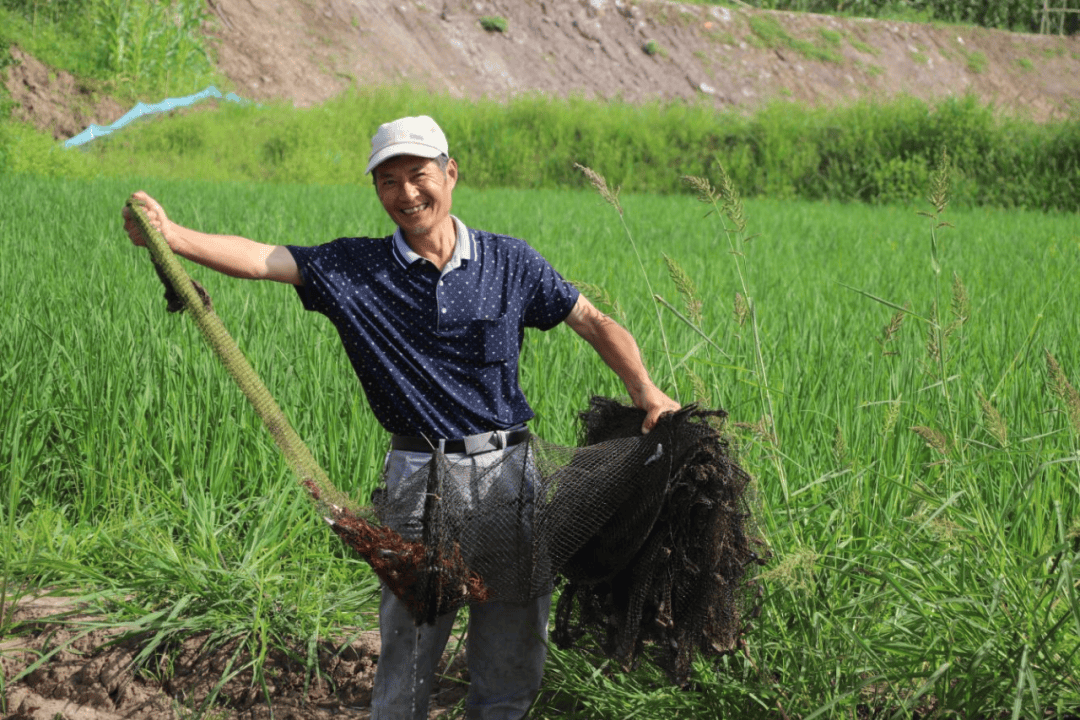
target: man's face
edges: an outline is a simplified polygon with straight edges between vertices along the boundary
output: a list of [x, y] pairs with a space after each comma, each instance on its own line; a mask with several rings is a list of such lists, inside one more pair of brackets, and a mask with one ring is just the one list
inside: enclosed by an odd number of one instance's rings
[[426, 234], [445, 220], [449, 215], [451, 207], [451, 194], [458, 176], [456, 162], [450, 158], [445, 173], [439, 166], [436, 160], [405, 155], [392, 158], [379, 165], [373, 172], [378, 196], [385, 210], [407, 237]]

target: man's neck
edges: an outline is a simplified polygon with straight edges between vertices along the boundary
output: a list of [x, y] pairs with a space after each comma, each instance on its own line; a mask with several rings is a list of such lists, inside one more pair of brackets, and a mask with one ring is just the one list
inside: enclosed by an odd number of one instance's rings
[[407, 233], [402, 229], [402, 236], [408, 246], [417, 254], [433, 263], [440, 271], [452, 258], [456, 244], [457, 231], [453, 218], [448, 215], [445, 220], [435, 227], [424, 233]]

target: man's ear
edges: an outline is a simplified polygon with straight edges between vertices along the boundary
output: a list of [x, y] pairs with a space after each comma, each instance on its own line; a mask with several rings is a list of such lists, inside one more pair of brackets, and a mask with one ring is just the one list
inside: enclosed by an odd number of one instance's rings
[[450, 181], [451, 189], [455, 188], [458, 177], [458, 166], [455, 159], [451, 158], [447, 162], [446, 173], [447, 177]]

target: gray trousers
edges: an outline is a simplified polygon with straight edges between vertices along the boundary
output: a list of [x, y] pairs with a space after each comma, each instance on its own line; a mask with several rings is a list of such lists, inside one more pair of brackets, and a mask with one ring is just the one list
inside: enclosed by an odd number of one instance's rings
[[[470, 680], [465, 717], [486, 720], [514, 720], [524, 717], [540, 689], [547, 647], [547, 630], [551, 598], [550, 593], [523, 603], [491, 602], [470, 606], [466, 648]], [[455, 621], [455, 612], [443, 615], [432, 625], [416, 625], [402, 602], [383, 586], [380, 607], [381, 652], [376, 668], [372, 704], [372, 720], [425, 720], [438, 666]], [[407, 537], [415, 533], [423, 507], [424, 487], [403, 487], [431, 458], [429, 454], [391, 450], [386, 459], [386, 489], [391, 495], [417, 497], [415, 512], [386, 522]], [[474, 455], [447, 454], [450, 464], [470, 463], [479, 469], [497, 463], [505, 450]], [[519, 465], [514, 471], [518, 478], [493, 477], [481, 488], [472, 488], [472, 493], [482, 498], [485, 492], [498, 492], [499, 484], [525, 482]]]

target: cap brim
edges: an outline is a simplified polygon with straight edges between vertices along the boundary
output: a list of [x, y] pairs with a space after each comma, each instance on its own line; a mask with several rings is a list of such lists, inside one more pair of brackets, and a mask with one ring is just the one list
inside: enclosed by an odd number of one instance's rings
[[404, 155], [408, 155], [426, 158], [435, 158], [443, 154], [443, 150], [424, 144], [401, 142], [403, 143], [395, 143], [381, 149], [370, 157], [365, 174], [368, 174], [381, 163], [393, 157]]

